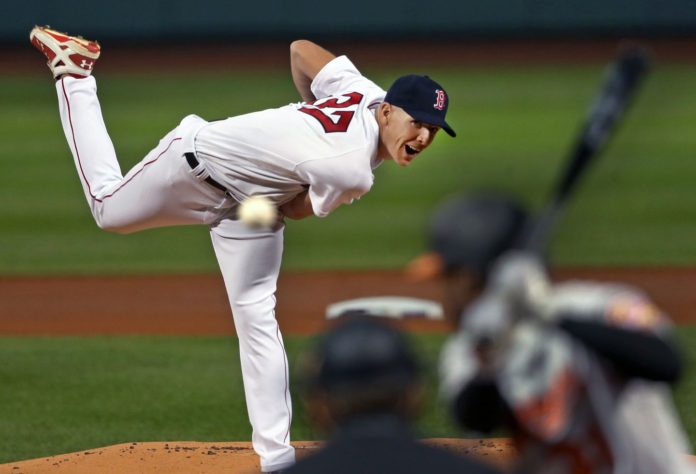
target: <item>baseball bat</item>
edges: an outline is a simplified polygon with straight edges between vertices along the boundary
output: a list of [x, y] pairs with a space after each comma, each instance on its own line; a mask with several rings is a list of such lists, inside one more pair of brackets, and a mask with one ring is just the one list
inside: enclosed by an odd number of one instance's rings
[[599, 93], [594, 100], [577, 137], [546, 206], [542, 210], [521, 244], [521, 248], [541, 256], [546, 249], [554, 227], [569, 198], [577, 187], [578, 183], [589, 167], [595, 157], [599, 155], [603, 147], [616, 129], [639, 86], [649, 69], [649, 62], [646, 54], [639, 47], [631, 47], [621, 52], [617, 58], [607, 69], [606, 76]]
[[637, 90], [639, 84], [648, 70], [648, 61], [644, 52], [636, 47], [622, 51], [607, 68], [601, 88], [593, 101], [546, 204], [531, 222], [514, 248], [516, 252], [501, 255], [491, 273], [490, 282], [481, 298], [462, 318], [469, 331], [477, 335], [480, 340], [492, 341], [498, 348], [504, 348], [518, 319], [530, 313], [539, 299], [544, 297], [544, 288], [549, 284], [544, 268], [545, 253], [556, 223], [573, 193], [592, 162], [598, 156], [616, 128]]

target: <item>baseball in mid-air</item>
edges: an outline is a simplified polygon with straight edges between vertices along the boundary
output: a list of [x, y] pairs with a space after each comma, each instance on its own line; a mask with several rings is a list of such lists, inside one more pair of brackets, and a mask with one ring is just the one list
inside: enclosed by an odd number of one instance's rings
[[267, 198], [263, 196], [251, 196], [241, 202], [238, 211], [238, 217], [243, 223], [252, 228], [269, 228], [273, 226], [277, 219], [278, 211], [275, 205]]

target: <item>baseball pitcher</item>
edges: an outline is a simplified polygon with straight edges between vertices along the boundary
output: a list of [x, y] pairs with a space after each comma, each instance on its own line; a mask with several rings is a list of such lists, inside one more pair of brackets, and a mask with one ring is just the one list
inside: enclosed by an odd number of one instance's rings
[[453, 137], [455, 133], [445, 120], [449, 101], [445, 90], [428, 76], [409, 75], [398, 78], [387, 92], [362, 75], [345, 55], [338, 57], [308, 40], [294, 41], [290, 47], [292, 77], [303, 102], [212, 122], [191, 114], [165, 136], [140, 163], [123, 176], [102, 117], [96, 82], [91, 72], [102, 51], [99, 43], [36, 26], [29, 35], [33, 45], [46, 56], [54, 77], [62, 124], [89, 207], [98, 226], [107, 231], [127, 233], [163, 226], [198, 224], [209, 226], [212, 242], [226, 286], [239, 339], [241, 363], [249, 416], [253, 429], [252, 440], [264, 473], [282, 469], [294, 463], [294, 451], [290, 444], [291, 407], [287, 360], [275, 315], [275, 290], [281, 262], [284, 223], [281, 218], [272, 229], [251, 229], [238, 221], [236, 211], [240, 202], [251, 196], [263, 195], [272, 201], [284, 217], [298, 219], [313, 215], [324, 217], [341, 204], [349, 204], [370, 190], [373, 184], [373, 170], [385, 159], [406, 167], [430, 145], [440, 128]]

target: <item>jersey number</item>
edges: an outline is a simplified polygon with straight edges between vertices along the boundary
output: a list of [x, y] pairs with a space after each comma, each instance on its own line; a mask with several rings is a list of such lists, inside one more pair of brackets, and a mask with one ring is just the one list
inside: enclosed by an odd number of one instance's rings
[[[326, 133], [346, 132], [355, 113], [354, 111], [339, 110], [328, 112], [322, 109], [344, 109], [354, 105], [359, 104], [363, 97], [362, 93], [352, 92], [341, 96], [348, 99], [340, 102], [338, 98], [332, 98], [318, 104], [316, 102], [309, 102], [298, 110], [311, 116], [318, 120]], [[330, 116], [338, 117], [338, 121], [334, 121]]]

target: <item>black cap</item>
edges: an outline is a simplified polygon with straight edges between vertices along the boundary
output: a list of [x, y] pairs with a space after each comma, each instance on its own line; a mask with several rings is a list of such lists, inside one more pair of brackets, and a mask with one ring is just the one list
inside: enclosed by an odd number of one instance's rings
[[332, 391], [340, 391], [350, 387], [373, 386], [386, 384], [390, 387], [402, 389], [406, 386], [414, 383], [418, 376], [419, 369], [416, 357], [406, 339], [399, 331], [373, 316], [356, 315], [341, 317], [339, 323], [326, 334], [317, 349], [318, 365], [314, 383], [325, 390]]
[[387, 92], [385, 101], [403, 109], [416, 120], [441, 127], [452, 137], [457, 135], [445, 121], [449, 100], [445, 90], [436, 82], [427, 76], [411, 74], [400, 77], [394, 82]]

